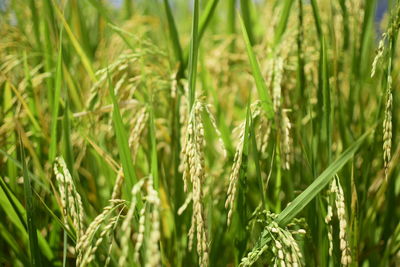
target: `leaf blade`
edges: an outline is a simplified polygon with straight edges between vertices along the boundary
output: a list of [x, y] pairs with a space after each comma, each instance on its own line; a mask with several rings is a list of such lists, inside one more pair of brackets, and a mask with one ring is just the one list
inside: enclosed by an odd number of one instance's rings
[[27, 169], [25, 158], [25, 154], [23, 146], [21, 136], [20, 138], [21, 158], [23, 174], [24, 186], [24, 193], [26, 204], [26, 217], [28, 230], [29, 240], [29, 245], [31, 262], [32, 266], [41, 266], [41, 257], [39, 248], [36, 228], [34, 216], [35, 210], [33, 203], [32, 190], [30, 178]]
[[327, 169], [309, 186], [286, 207], [279, 215], [277, 219], [278, 225], [284, 226], [290, 221], [312, 200], [330, 181], [335, 174], [353, 157], [355, 153], [361, 145], [369, 135], [371, 131], [368, 131], [361, 136], [356, 142], [342, 153], [333, 163], [329, 165]]
[[264, 79], [261, 72], [259, 65], [252, 47], [246, 27], [242, 19], [239, 14], [239, 19], [242, 30], [244, 40], [253, 75], [256, 85], [259, 96], [262, 102], [262, 106], [266, 112], [268, 117], [271, 119], [274, 115], [273, 107], [271, 97], [268, 90]]

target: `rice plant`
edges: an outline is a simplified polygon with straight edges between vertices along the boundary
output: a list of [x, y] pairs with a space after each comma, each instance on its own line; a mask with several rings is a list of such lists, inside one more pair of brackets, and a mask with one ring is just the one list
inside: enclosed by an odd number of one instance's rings
[[2, 0], [0, 7], [0, 266], [354, 266], [400, 266], [400, 169], [399, 102], [400, 66], [398, 34], [400, 27], [400, 1], [358, 0], [161, 0], [157, 1], [39, 0]]

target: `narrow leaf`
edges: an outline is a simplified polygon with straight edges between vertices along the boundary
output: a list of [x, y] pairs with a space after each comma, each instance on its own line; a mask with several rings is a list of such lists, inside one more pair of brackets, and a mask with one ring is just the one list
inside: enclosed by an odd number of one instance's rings
[[183, 56], [182, 49], [180, 44], [178, 32], [177, 30], [175, 21], [171, 10], [170, 5], [168, 0], [164, 0], [164, 5], [168, 23], [168, 27], [173, 49], [175, 56], [176, 60], [182, 64], [183, 64]]
[[197, 68], [198, 48], [199, 44], [198, 33], [199, 11], [199, 0], [194, 0], [194, 12], [192, 22], [192, 31], [190, 47], [189, 56], [189, 76], [188, 80], [189, 84], [189, 103], [190, 109], [191, 109], [195, 100], [195, 91], [197, 72]]
[[239, 15], [239, 19], [241, 26], [246, 47], [248, 56], [250, 63], [253, 75], [256, 85], [259, 96], [262, 102], [262, 106], [265, 111], [270, 119], [272, 119], [274, 115], [273, 107], [271, 97], [268, 90], [264, 79], [261, 73], [261, 71], [254, 52], [245, 26], [243, 20]]
[[62, 23], [73, 46], [81, 60], [82, 63], [92, 81], [96, 82], [98, 80], [97, 79], [93, 70], [93, 68], [89, 59], [85, 53], [84, 50], [75, 36], [73, 32], [65, 19], [64, 15], [63, 14], [57, 5], [57, 3], [53, 0], [54, 11], [55, 10], [58, 17]]
[[[109, 91], [112, 99], [113, 105], [113, 112], [112, 119], [113, 117], [114, 128], [116, 135], [118, 149], [119, 155], [123, 169], [124, 175], [127, 182], [128, 190], [125, 192], [129, 192], [133, 186], [137, 181], [137, 180], [133, 164], [133, 160], [131, 154], [129, 146], [127, 134], [125, 129], [123, 123], [119, 107], [112, 83], [110, 77], [108, 73]], [[138, 203], [141, 209], [141, 200], [140, 195]]]
[[24, 189], [24, 193], [26, 204], [27, 226], [28, 227], [29, 243], [31, 262], [32, 266], [41, 266], [40, 252], [38, 242], [37, 232], [36, 229], [34, 216], [35, 214], [35, 210], [33, 202], [31, 182], [27, 169], [25, 158], [25, 154], [23, 146], [21, 136], [20, 138], [21, 159], [23, 170]]
[[280, 42], [284, 33], [287, 28], [287, 24], [289, 17], [290, 11], [294, 1], [292, 0], [286, 0], [284, 3], [284, 8], [283, 6], [282, 14], [280, 18], [279, 22], [275, 31], [274, 42], [274, 46], [276, 47]]
[[208, 25], [211, 20], [212, 16], [214, 13], [218, 3], [219, 3], [219, 0], [211, 0], [207, 2], [207, 6], [205, 8], [204, 13], [201, 17], [200, 19], [199, 32], [199, 40], [201, 40], [206, 29]]
[[339, 172], [344, 165], [353, 157], [355, 153], [361, 145], [369, 135], [371, 131], [369, 131], [364, 134], [337, 158], [316, 180], [284, 209], [278, 216], [277, 221], [281, 226], [285, 226], [287, 224], [318, 194], [331, 180], [335, 174]]
[[54, 97], [52, 105], [53, 109], [52, 109], [51, 132], [50, 142], [49, 157], [50, 162], [53, 162], [54, 158], [55, 158], [57, 145], [58, 144], [57, 139], [57, 127], [59, 107], [61, 87], [62, 81], [62, 42], [63, 30], [61, 29], [60, 33], [60, 37], [59, 52], [57, 62], [56, 72]]

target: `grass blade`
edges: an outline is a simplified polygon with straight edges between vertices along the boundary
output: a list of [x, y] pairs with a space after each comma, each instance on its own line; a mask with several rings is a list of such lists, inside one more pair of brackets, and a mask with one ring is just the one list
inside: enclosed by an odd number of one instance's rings
[[2, 177], [0, 177], [0, 186], [1, 188], [0, 193], [0, 197], [2, 205], [1, 205], [4, 210], [10, 218], [12, 222], [16, 225], [19, 230], [24, 231], [27, 227], [25, 219], [23, 213], [22, 214], [23, 208], [21, 204], [16, 200], [14, 195], [12, 195], [12, 191], [10, 190]]
[[[20, 202], [17, 197], [8, 187], [3, 178], [0, 177], [0, 201], [1, 205], [0, 205], [3, 209], [5, 213], [12, 223], [21, 233], [22, 238], [27, 244], [29, 241], [29, 236], [27, 232], [26, 215], [26, 211], [23, 206]], [[50, 261], [52, 260], [54, 256], [50, 247], [45, 239], [38, 233], [38, 242], [42, 252], [45, 257]], [[28, 175], [32, 176], [31, 175], [28, 171]]]
[[251, 46], [254, 45], [254, 37], [251, 18], [250, 9], [250, 1], [246, 0], [240, 0], [241, 16], [242, 14], [243, 20], [241, 19], [242, 29], [243, 27], [246, 31], [248, 38], [247, 36], [248, 41]]
[[31, 262], [32, 266], [42, 266], [41, 261], [41, 257], [39, 247], [34, 215], [35, 213], [35, 209], [33, 201], [31, 183], [26, 164], [24, 148], [22, 143], [22, 139], [20, 137], [21, 159], [23, 169], [24, 187], [24, 192], [26, 204], [27, 226], [28, 227], [29, 243]]
[[[235, 8], [236, 0], [228, 0], [227, 17], [227, 25], [228, 23], [227, 32], [228, 34], [233, 35], [236, 33], [236, 13]], [[231, 45], [230, 46], [230, 51], [233, 52], [234, 50], [235, 44], [235, 40], [233, 40]]]
[[55, 12], [62, 23], [72, 44], [80, 58], [83, 65], [92, 81], [96, 83], [97, 79], [93, 70], [93, 68], [89, 59], [85, 53], [84, 50], [75, 36], [73, 32], [65, 19], [64, 15], [63, 14], [58, 7], [54, 0], [53, 0], [53, 4]]
[[52, 109], [51, 132], [50, 142], [49, 157], [49, 161], [52, 162], [54, 161], [56, 154], [56, 150], [58, 142], [57, 141], [57, 130], [58, 118], [59, 108], [60, 96], [62, 81], [62, 41], [63, 31], [61, 28], [60, 34], [59, 55], [58, 53], [56, 72], [54, 97], [52, 105]]
[[[27, 258], [27, 255], [25, 255], [19, 245], [15, 235], [7, 229], [7, 226], [5, 222], [1, 222], [0, 225], [0, 235], [3, 240], [1, 241], [6, 243], [1, 243], [3, 244], [7, 244], [11, 250], [15, 253], [18, 260], [22, 262], [23, 266], [29, 266], [29, 258]], [[4, 257], [3, 254], [2, 257]]]
[[[212, 0], [207, 3], [207, 5], [203, 14], [200, 18], [200, 25], [198, 25], [197, 30], [197, 35], [198, 43], [199, 43], [203, 36], [205, 31], [211, 20], [212, 16], [214, 13], [219, 0]], [[184, 60], [184, 68], [186, 68], [188, 60], [187, 52], [188, 52], [186, 49], [185, 51]], [[189, 60], [190, 62], [190, 60], [191, 46], [189, 49]], [[193, 36], [193, 32], [192, 30], [192, 34]], [[197, 16], [199, 15], [198, 13]]]
[[328, 162], [331, 163], [332, 151], [332, 119], [331, 104], [331, 100], [329, 82], [329, 75], [326, 43], [324, 37], [321, 40], [321, 57], [322, 57], [320, 69], [322, 79], [323, 109], [323, 121], [325, 124], [325, 130], [326, 146], [328, 153]]
[[[370, 135], [371, 131], [364, 134], [350, 147], [345, 151], [323, 172], [312, 184], [297, 197], [280, 213], [276, 219], [277, 223], [282, 227], [285, 227], [310, 201], [314, 199], [317, 195], [331, 180], [338, 171], [353, 157], [355, 153], [368, 136]], [[267, 230], [264, 230], [261, 234], [257, 242], [255, 247], [261, 248], [270, 241], [270, 236]]]
[[285, 226], [288, 223], [322, 190], [331, 180], [334, 175], [339, 172], [344, 165], [353, 157], [355, 153], [363, 143], [368, 136], [369, 136], [371, 131], [369, 131], [364, 134], [338, 157], [316, 180], [284, 209], [278, 216], [277, 221], [281, 226]]
[[284, 8], [283, 6], [282, 14], [280, 18], [279, 22], [275, 31], [274, 42], [274, 47], [277, 47], [279, 44], [285, 31], [287, 28], [287, 24], [289, 17], [290, 11], [294, 1], [292, 0], [286, 0], [284, 3]]
[[29, 2], [30, 9], [31, 11], [31, 15], [33, 30], [36, 41], [37, 48], [40, 48], [41, 44], [39, 29], [39, 22], [38, 18], [39, 18], [37, 10], [35, 3], [37, 1], [31, 0]]
[[191, 110], [195, 100], [195, 92], [197, 72], [197, 64], [198, 52], [199, 42], [198, 33], [199, 11], [199, 0], [194, 0], [194, 10], [192, 22], [192, 31], [190, 47], [189, 54], [189, 76], [188, 80], [189, 86], [189, 106]]
[[311, 4], [313, 12], [315, 23], [316, 28], [317, 32], [319, 38], [321, 38], [323, 34], [322, 29], [322, 23], [320, 15], [318, 6], [316, 0], [311, 0]]
[[[110, 95], [112, 99], [113, 105], [113, 113], [112, 115], [117, 142], [118, 147], [119, 155], [123, 169], [126, 181], [127, 181], [127, 188], [126, 192], [129, 192], [133, 186], [137, 182], [137, 178], [135, 172], [133, 164], [133, 160], [131, 154], [129, 146], [127, 134], [125, 129], [123, 123], [119, 107], [112, 83], [109, 75], [108, 74], [109, 89]], [[141, 201], [140, 196], [138, 203], [141, 209]]]
[[112, 21], [110, 15], [109, 16], [108, 11], [103, 4], [103, 2], [102, 1], [92, 0], [87, 1], [96, 9], [101, 16], [101, 18], [107, 20], [105, 21], [111, 24], [112, 24]]
[[219, 3], [219, 0], [212, 0], [207, 2], [207, 6], [205, 8], [204, 13], [201, 17], [200, 19], [199, 32], [199, 40], [201, 40], [206, 29], [208, 25], [211, 20], [212, 16], [214, 13], [218, 3]]
[[132, 0], [124, 0], [124, 4], [123, 2], [125, 13], [125, 19], [129, 19], [132, 15], [133, 13]]
[[[21, 170], [23, 169], [22, 164], [11, 155], [10, 156], [7, 152], [0, 148], [0, 154], [7, 158], [7, 161], [11, 161], [17, 168]], [[41, 189], [47, 192], [50, 192], [48, 186], [45, 184], [43, 182], [39, 177], [39, 176], [34, 175], [33, 173], [28, 170], [28, 173], [37, 185], [41, 187]]]
[[262, 106], [266, 112], [269, 118], [272, 119], [274, 115], [273, 107], [271, 97], [267, 88], [258, 63], [255, 54], [251, 45], [250, 39], [243, 21], [239, 15], [239, 20], [241, 25], [243, 36], [245, 43], [247, 52], [251, 67], [252, 72], [256, 85], [259, 96], [262, 102]]
[[[7, 160], [6, 165], [7, 163], [7, 174], [11, 181], [10, 186], [11, 184], [11, 188], [15, 190], [17, 186], [17, 169], [14, 162], [11, 160]], [[4, 86], [3, 103], [4, 110], [11, 110], [12, 108], [12, 95], [10, 86], [8, 82], [5, 82]], [[11, 146], [15, 144], [16, 144], [16, 137], [15, 130], [11, 131], [6, 139], [6, 143], [10, 144]], [[4, 120], [12, 120], [12, 115], [13, 114], [9, 113], [5, 114]], [[16, 152], [15, 151], [10, 155], [15, 158], [16, 158]]]
[[183, 59], [183, 55], [181, 45], [179, 39], [179, 35], [177, 30], [175, 21], [171, 10], [170, 5], [168, 0], [164, 0], [164, 5], [168, 23], [168, 27], [172, 44], [172, 47], [177, 61], [181, 63], [182, 68], [184, 64]]
[[12, 81], [7, 80], [7, 83], [10, 87], [16, 96], [17, 98], [21, 103], [24, 108], [24, 109], [32, 123], [35, 129], [38, 133], [42, 132], [42, 130], [39, 124], [29, 106], [24, 99], [24, 98], [18, 90], [11, 82]]
[[37, 198], [43, 206], [44, 207], [46, 212], [53, 218], [56, 223], [60, 226], [73, 242], [76, 242], [76, 238], [75, 233], [74, 233], [65, 225], [64, 224], [61, 219], [60, 220], [57, 216], [50, 208], [40, 196], [35, 192]]

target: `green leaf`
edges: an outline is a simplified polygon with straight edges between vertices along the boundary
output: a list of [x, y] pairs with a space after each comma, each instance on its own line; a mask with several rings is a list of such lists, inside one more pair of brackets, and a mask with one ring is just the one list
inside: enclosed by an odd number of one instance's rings
[[124, 0], [124, 7], [125, 15], [125, 19], [129, 19], [132, 16], [133, 12], [132, 4], [132, 0]]
[[[50, 192], [48, 185], [44, 184], [40, 178], [28, 170], [28, 173], [30, 176], [38, 186], [39, 186], [46, 192]], [[21, 170], [23, 169], [21, 163], [13, 157], [7, 153], [7, 152], [0, 148], [0, 153], [10, 161], [13, 162], [16, 167]]]
[[29, 2], [30, 12], [31, 12], [32, 26], [33, 30], [37, 45], [38, 48], [40, 48], [41, 44], [39, 28], [39, 19], [37, 7], [36, 8], [35, 2], [38, 2], [34, 0], [30, 0]]
[[212, 16], [214, 13], [218, 3], [219, 3], [219, 0], [209, 0], [211, 1], [207, 1], [207, 6], [206, 6], [203, 14], [200, 19], [199, 32], [199, 40], [201, 40], [206, 29], [208, 25], [211, 20]]
[[[200, 24], [198, 27], [198, 43], [199, 43], [203, 36], [208, 25], [211, 20], [212, 16], [214, 13], [219, 0], [212, 0], [207, 2], [207, 5], [203, 14], [200, 18]], [[185, 62], [184, 67], [186, 67], [188, 60], [187, 54], [187, 50], [185, 50], [185, 55], [184, 60], [185, 58], [184, 64]], [[190, 60], [190, 49], [192, 48], [189, 48], [189, 62]]]
[[1, 207], [3, 208], [7, 215], [16, 227], [20, 230], [24, 232], [26, 227], [26, 223], [24, 215], [25, 212], [22, 206], [15, 197], [12, 193], [12, 192], [4, 181], [2, 177], [0, 177], [0, 188], [1, 186], [0, 193]]
[[248, 38], [249, 43], [251, 46], [254, 45], [254, 37], [252, 24], [250, 10], [250, 1], [246, 0], [240, 0], [240, 2], [241, 14], [243, 18], [243, 22], [241, 19], [241, 22], [246, 31]]
[[[22, 239], [27, 243], [29, 238], [27, 231], [26, 216], [26, 211], [15, 194], [12, 192], [2, 178], [0, 176], [0, 207], [2, 207], [5, 213], [14, 226], [21, 232]], [[38, 242], [43, 254], [48, 260], [52, 260], [54, 256], [46, 240], [39, 234], [38, 237]], [[27, 173], [31, 176], [29, 172]]]
[[284, 3], [284, 8], [283, 6], [282, 14], [278, 23], [277, 27], [275, 31], [274, 42], [274, 47], [277, 47], [281, 41], [282, 37], [284, 33], [287, 28], [287, 24], [289, 17], [290, 11], [294, 1], [292, 0], [286, 0]]
[[110, 15], [109, 16], [108, 11], [104, 6], [104, 5], [102, 1], [94, 0], [89, 0], [88, 2], [96, 9], [101, 16], [101, 18], [105, 19], [108, 23], [111, 23], [112, 21]]
[[320, 69], [322, 79], [323, 109], [323, 120], [325, 124], [325, 133], [327, 142], [326, 146], [328, 153], [328, 162], [331, 162], [332, 153], [331, 149], [332, 145], [332, 119], [331, 104], [331, 100], [329, 82], [329, 74], [327, 58], [327, 51], [325, 39], [322, 36], [321, 41], [321, 59], [322, 57]]
[[54, 220], [58, 225], [62, 227], [66, 234], [70, 237], [73, 242], [76, 242], [76, 237], [74, 233], [65, 225], [64, 224], [50, 208], [40, 196], [35, 192], [37, 198], [41, 203], [45, 209], [44, 209]]
[[89, 59], [81, 45], [75, 36], [73, 32], [65, 19], [64, 15], [58, 7], [56, 2], [53, 0], [52, 1], [54, 8], [56, 14], [62, 23], [72, 44], [80, 59], [89, 76], [93, 82], [97, 82], [97, 79], [93, 70], [93, 68]]
[[[114, 129], [116, 134], [117, 143], [119, 155], [123, 169], [124, 174], [128, 189], [125, 191], [129, 193], [134, 184], [136, 184], [137, 180], [133, 164], [133, 160], [132, 158], [127, 135], [126, 131], [124, 127], [119, 107], [112, 83], [109, 74], [108, 75], [109, 89], [110, 95], [112, 99], [113, 105], [113, 112], [112, 117], [114, 125]], [[141, 208], [141, 199], [139, 195], [138, 207]]]
[[18, 238], [13, 232], [9, 230], [7, 226], [7, 222], [2, 221], [0, 224], [0, 235], [8, 246], [13, 250], [16, 255], [15, 255], [23, 264], [23, 266], [28, 266], [29, 264], [29, 260], [27, 256], [21, 248], [18, 243]]
[[27, 91], [29, 97], [25, 100], [24, 99], [20, 92], [10, 83], [11, 87], [16, 95], [20, 100], [22, 105], [26, 108], [26, 111], [31, 120], [38, 132], [42, 132], [41, 131], [39, 124], [35, 118], [36, 117], [38, 116], [37, 106], [38, 104], [36, 100], [35, 93], [32, 82], [32, 79], [29, 66], [28, 63], [28, 59], [26, 50], [24, 50], [23, 55], [23, 65], [24, 69], [25, 79], [27, 83], [26, 91]]
[[179, 39], [179, 35], [177, 30], [176, 25], [168, 0], [164, 0], [164, 5], [168, 23], [168, 27], [173, 49], [175, 56], [176, 60], [183, 66], [184, 62], [183, 61], [183, 55], [181, 45]]
[[[356, 142], [339, 156], [318, 178], [305, 190], [286, 207], [278, 216], [276, 220], [281, 227], [285, 227], [297, 214], [301, 212], [304, 207], [322, 190], [329, 183], [336, 173], [340, 171], [343, 166], [353, 157], [355, 153], [372, 131], [368, 131], [359, 138]], [[265, 246], [270, 240], [270, 235], [268, 231], [264, 230], [261, 234], [254, 248], [260, 248]]]
[[355, 153], [363, 143], [369, 135], [371, 131], [369, 131], [364, 134], [338, 157], [321, 175], [285, 208], [279, 215], [277, 219], [278, 225], [284, 226], [288, 224], [316, 195], [329, 183], [336, 173], [338, 173], [345, 164], [353, 157]]
[[[6, 81], [4, 85], [3, 102], [3, 106], [4, 110], [11, 110], [13, 107], [13, 103], [11, 89], [10, 84]], [[6, 159], [7, 169], [7, 174], [10, 179], [11, 183], [10, 184], [14, 190], [17, 186], [17, 169], [14, 162], [11, 160]], [[15, 131], [10, 130], [7, 137], [6, 138], [5, 142], [11, 146], [15, 144], [16, 142], [16, 138]], [[3, 117], [4, 120], [12, 120], [14, 115], [10, 112]], [[16, 151], [11, 152], [12, 157], [16, 157]], [[7, 151], [7, 145], [4, 147]], [[1, 153], [1, 148], [0, 151]]]
[[[234, 35], [236, 32], [236, 13], [235, 8], [236, 0], [228, 0], [227, 15], [227, 27], [227, 33], [230, 35]], [[233, 40], [230, 46], [230, 51], [233, 52], [234, 50], [235, 44], [235, 40]]]
[[49, 157], [49, 161], [52, 162], [54, 161], [56, 154], [56, 150], [58, 142], [57, 141], [57, 130], [58, 118], [60, 98], [60, 95], [62, 83], [62, 41], [63, 31], [61, 27], [60, 33], [60, 37], [59, 52], [57, 62], [56, 72], [54, 97], [52, 105], [52, 109], [51, 132], [50, 142]]
[[195, 100], [195, 91], [197, 72], [197, 64], [198, 52], [199, 42], [198, 33], [199, 11], [199, 0], [194, 0], [194, 12], [192, 22], [192, 31], [190, 47], [189, 54], [189, 76], [188, 80], [189, 86], [189, 104], [191, 110]]
[[24, 194], [26, 203], [27, 227], [28, 227], [29, 243], [31, 262], [31, 266], [41, 266], [41, 257], [38, 242], [37, 232], [34, 217], [35, 213], [35, 209], [33, 201], [31, 183], [26, 164], [25, 157], [24, 147], [23, 146], [21, 136], [20, 138], [21, 160], [23, 169], [24, 189]]
[[270, 119], [274, 118], [274, 114], [273, 107], [271, 97], [267, 88], [258, 63], [250, 41], [246, 28], [243, 21], [239, 15], [239, 19], [241, 26], [246, 47], [247, 52], [251, 67], [253, 76], [255, 81], [258, 93], [260, 98], [262, 102], [262, 106], [265, 111]]
[[323, 33], [322, 32], [322, 24], [321, 20], [318, 6], [316, 0], [311, 0], [311, 4], [313, 12], [315, 23], [316, 28], [317, 32], [319, 38], [321, 38]]

